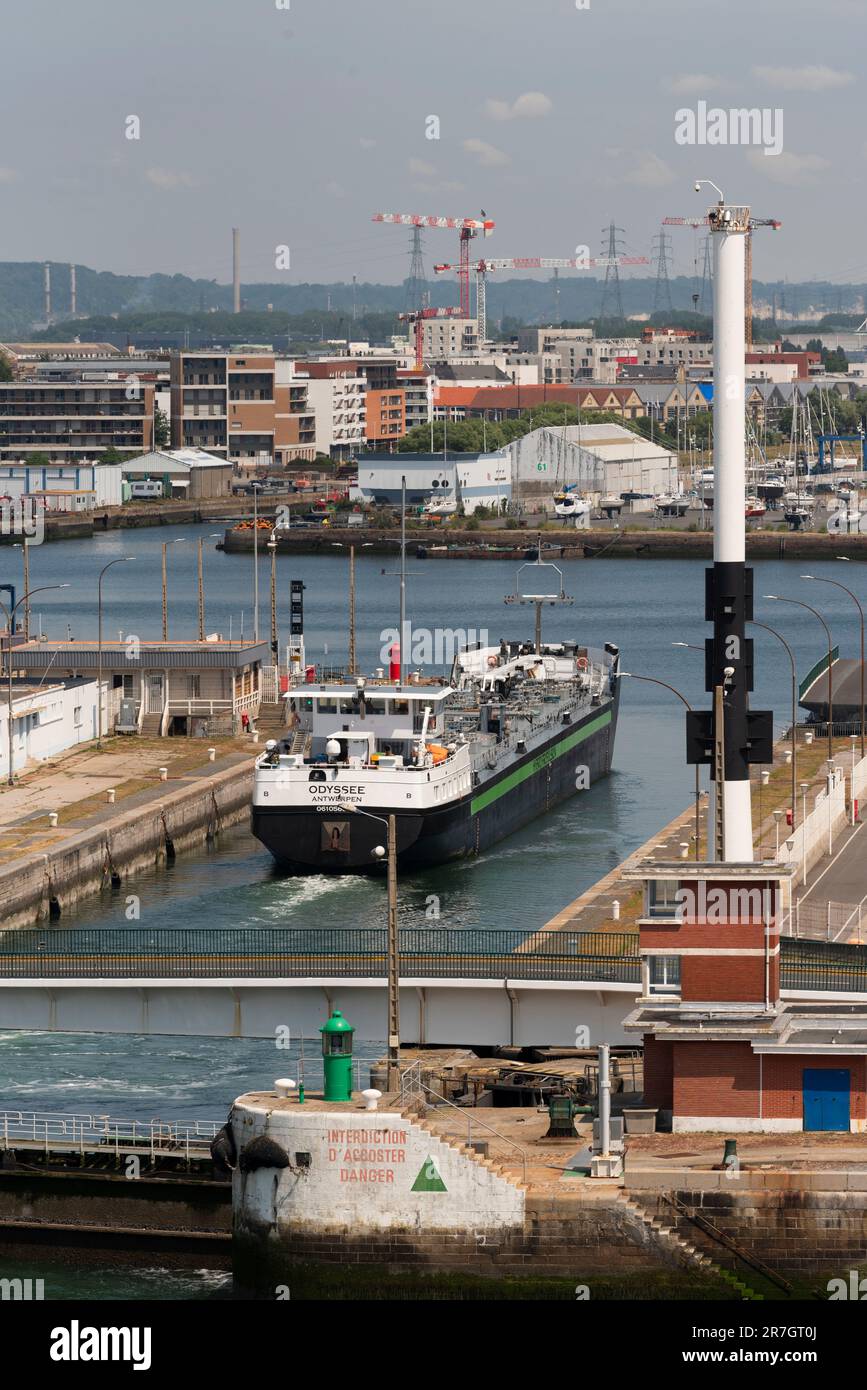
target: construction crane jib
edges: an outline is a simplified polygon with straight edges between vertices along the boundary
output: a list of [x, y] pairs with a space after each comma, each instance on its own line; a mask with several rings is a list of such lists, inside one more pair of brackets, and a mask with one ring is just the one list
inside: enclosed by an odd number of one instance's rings
[[[485, 258], [468, 267], [476, 274], [478, 334], [480, 343], [487, 341], [486, 312], [486, 277], [488, 273], [504, 269], [568, 269], [585, 270], [612, 264], [631, 266], [649, 264], [647, 257], [589, 257], [589, 249], [586, 254], [571, 258], [522, 257], [514, 258]], [[452, 271], [462, 272], [462, 267], [451, 263], [441, 263], [434, 266], [435, 273], [440, 274]]]
[[496, 223], [482, 211], [480, 217], [458, 218], [397, 213], [378, 213], [373, 216], [373, 221], [405, 226], [439, 228], [459, 231], [460, 268], [460, 312], [462, 317], [470, 317], [469, 259], [469, 242], [478, 236], [489, 237], [493, 231]]

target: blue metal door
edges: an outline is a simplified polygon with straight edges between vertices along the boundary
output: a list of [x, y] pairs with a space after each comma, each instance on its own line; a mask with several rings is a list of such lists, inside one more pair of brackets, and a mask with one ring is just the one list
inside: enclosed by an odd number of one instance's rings
[[803, 1069], [803, 1126], [805, 1131], [839, 1131], [848, 1132], [850, 1128], [850, 1071], [846, 1069]]

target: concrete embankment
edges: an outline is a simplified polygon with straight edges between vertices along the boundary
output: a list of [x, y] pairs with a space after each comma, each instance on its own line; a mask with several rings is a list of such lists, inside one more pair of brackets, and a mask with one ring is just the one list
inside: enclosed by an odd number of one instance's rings
[[[583, 559], [712, 559], [713, 533], [657, 529], [577, 531], [573, 529], [543, 531], [544, 558]], [[530, 526], [516, 530], [435, 530], [410, 526], [407, 531], [408, 550], [415, 556], [421, 547], [430, 561], [454, 559], [501, 560], [523, 559], [527, 551], [535, 549], [539, 535]], [[787, 559], [800, 560], [832, 558], [843, 548], [852, 558], [867, 559], [867, 536], [842, 537], [816, 532], [749, 531], [746, 541], [747, 559]], [[393, 553], [399, 546], [399, 530], [330, 526], [292, 529], [278, 533], [277, 551], [292, 554], [333, 554], [335, 545], [365, 547], [370, 554]], [[228, 530], [222, 546], [229, 553], [245, 553], [253, 550], [253, 530]], [[264, 545], [267, 535], [263, 530], [259, 545]]]
[[50, 1247], [52, 1261], [74, 1264], [89, 1260], [113, 1263], [139, 1262], [145, 1253], [163, 1266], [230, 1267], [231, 1200], [229, 1183], [225, 1179], [181, 1174], [170, 1179], [144, 1173], [135, 1181], [128, 1181], [125, 1173], [4, 1171], [0, 1172], [0, 1232], [5, 1258], [40, 1260], [33, 1247]]
[[121, 805], [103, 824], [63, 835], [55, 848], [22, 856], [0, 867], [0, 898], [3, 928], [25, 926], [44, 918], [62, 916], [84, 898], [98, 893], [116, 877], [121, 880], [201, 844], [248, 815], [253, 785], [253, 762], [205, 776], [175, 791], [168, 789], [155, 800], [124, 810]]

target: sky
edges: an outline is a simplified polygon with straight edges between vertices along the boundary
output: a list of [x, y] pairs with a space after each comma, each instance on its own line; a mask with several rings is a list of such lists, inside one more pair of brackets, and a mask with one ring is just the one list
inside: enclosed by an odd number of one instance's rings
[[[600, 253], [603, 228], [615, 220], [627, 254], [649, 256], [663, 216], [701, 216], [716, 195], [694, 192], [695, 179], [712, 179], [728, 198], [784, 225], [755, 237], [755, 278], [866, 280], [867, 137], [861, 92], [867, 60], [867, 0], [417, 0], [75, 0], [75, 4], [11, 6], [4, 19], [0, 191], [0, 260], [58, 260], [123, 273], [179, 272], [226, 282], [231, 278], [231, 227], [240, 227], [243, 281], [401, 281], [408, 272], [408, 230], [371, 222], [376, 211], [492, 217], [497, 227], [482, 248], [490, 256], [572, 257], [582, 245]], [[757, 108], [766, 112], [764, 143], [684, 144], [700, 134], [699, 102], [708, 109]], [[698, 246], [695, 232], [673, 227], [671, 273], [691, 274]], [[425, 233], [425, 266], [457, 258], [457, 233], [438, 229]], [[727, 120], [712, 133], [738, 136]]]

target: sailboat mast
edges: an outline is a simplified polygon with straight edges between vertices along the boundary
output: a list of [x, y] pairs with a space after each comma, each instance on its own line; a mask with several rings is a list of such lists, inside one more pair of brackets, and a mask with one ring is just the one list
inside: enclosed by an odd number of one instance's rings
[[356, 603], [355, 580], [355, 546], [350, 544], [349, 591], [349, 674], [353, 677], [356, 673]]
[[399, 650], [400, 662], [400, 685], [404, 685], [405, 645], [405, 613], [406, 591], [406, 479], [404, 474], [401, 478], [401, 543], [400, 576]]

